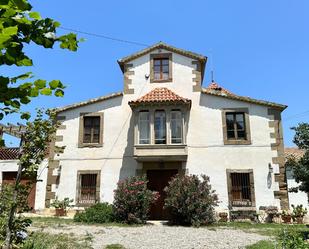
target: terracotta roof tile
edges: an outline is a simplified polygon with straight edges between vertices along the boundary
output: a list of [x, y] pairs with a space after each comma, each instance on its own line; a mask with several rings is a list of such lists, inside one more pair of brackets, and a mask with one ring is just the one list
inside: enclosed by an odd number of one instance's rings
[[0, 160], [14, 160], [18, 159], [19, 149], [20, 148], [0, 148]]
[[290, 157], [294, 157], [298, 160], [304, 155], [305, 151], [300, 149], [296, 147], [292, 147], [290, 148], [285, 148], [285, 158], [288, 159]]
[[186, 104], [190, 105], [191, 104], [191, 100], [180, 96], [175, 93], [167, 88], [163, 87], [159, 88], [156, 88], [151, 91], [145, 95], [134, 101], [130, 101], [128, 105], [133, 106], [140, 104], [149, 104], [168, 103], [175, 103]]

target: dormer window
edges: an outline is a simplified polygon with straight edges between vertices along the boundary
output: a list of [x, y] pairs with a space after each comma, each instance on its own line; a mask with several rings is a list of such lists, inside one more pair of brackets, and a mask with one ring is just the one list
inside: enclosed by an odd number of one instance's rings
[[172, 53], [164, 53], [160, 54], [151, 54], [150, 57], [150, 81], [151, 83], [170, 82], [172, 81]]
[[154, 59], [154, 80], [158, 81], [163, 80], [167, 80], [169, 77], [169, 59], [167, 58], [156, 58], [158, 59]]

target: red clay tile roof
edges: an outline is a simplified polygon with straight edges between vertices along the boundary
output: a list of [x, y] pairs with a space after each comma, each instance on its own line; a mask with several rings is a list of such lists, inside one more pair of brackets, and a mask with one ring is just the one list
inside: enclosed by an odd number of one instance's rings
[[285, 148], [285, 158], [288, 159], [290, 157], [295, 157], [295, 159], [299, 160], [304, 154], [305, 153], [304, 150], [299, 149], [296, 147], [292, 147], [290, 148]]
[[20, 148], [0, 148], [0, 160], [16, 160], [18, 159], [19, 149]]
[[156, 88], [151, 91], [145, 95], [134, 101], [130, 101], [129, 104], [131, 106], [135, 106], [139, 104], [154, 104], [171, 103], [186, 104], [190, 105], [191, 104], [191, 100], [180, 96], [175, 93], [167, 88], [163, 87], [159, 88]]
[[213, 82], [206, 88], [202, 88], [202, 93], [212, 95], [226, 98], [235, 100], [242, 101], [259, 105], [262, 105], [270, 107], [277, 108], [281, 110], [283, 110], [287, 108], [287, 106], [285, 105], [280, 104], [272, 102], [261, 100], [254, 99], [249, 97], [241, 96], [234, 94], [220, 86], [217, 83]]

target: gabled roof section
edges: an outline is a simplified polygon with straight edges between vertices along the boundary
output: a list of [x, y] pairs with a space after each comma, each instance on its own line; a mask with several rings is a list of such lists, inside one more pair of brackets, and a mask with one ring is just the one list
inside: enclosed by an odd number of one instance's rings
[[113, 93], [109, 95], [103, 96], [96, 98], [90, 99], [86, 101], [80, 102], [70, 105], [53, 109], [56, 113], [58, 113], [72, 109], [73, 109], [84, 106], [96, 103], [102, 101], [110, 99], [121, 96], [123, 96], [123, 93], [121, 92], [117, 92], [119, 93]]
[[283, 110], [287, 108], [287, 106], [285, 105], [267, 101], [255, 99], [253, 98], [242, 96], [237, 95], [229, 91], [218, 85], [218, 83], [212, 82], [207, 88], [203, 88], [202, 91], [202, 93], [212, 95], [226, 98], [236, 100], [250, 103], [260, 105], [262, 105], [279, 109], [283, 111]]
[[159, 88], [156, 88], [151, 91], [145, 95], [134, 101], [130, 101], [129, 104], [132, 107], [139, 105], [152, 104], [169, 104], [174, 103], [187, 105], [191, 105], [191, 100], [180, 96], [175, 93], [167, 88], [163, 87]]
[[3, 147], [5, 148], [0, 148], [0, 160], [17, 160], [19, 157], [19, 148], [7, 148]]
[[118, 62], [123, 72], [124, 68], [124, 64], [137, 58], [147, 54], [156, 49], [163, 49], [180, 54], [181, 55], [189, 57], [197, 60], [201, 62], [203, 66], [206, 63], [207, 59], [207, 57], [193, 52], [177, 48], [173, 46], [167, 44], [163, 42], [159, 42], [147, 48], [128, 56], [118, 60]]

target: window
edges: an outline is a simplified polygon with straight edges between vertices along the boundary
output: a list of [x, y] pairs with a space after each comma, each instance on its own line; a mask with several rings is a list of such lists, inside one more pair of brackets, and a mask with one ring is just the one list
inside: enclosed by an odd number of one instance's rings
[[148, 111], [141, 111], [139, 114], [139, 125], [138, 123], [139, 131], [139, 144], [150, 144], [150, 116]]
[[228, 170], [228, 182], [229, 198], [230, 204], [234, 207], [251, 207], [255, 206], [254, 189], [254, 187], [253, 170]]
[[151, 83], [166, 82], [172, 82], [172, 53], [162, 53], [158, 54], [151, 54], [150, 57], [150, 81]]
[[169, 59], [167, 58], [157, 58], [159, 59], [154, 59], [154, 80], [167, 80], [169, 77]]
[[83, 147], [87, 146], [92, 147], [102, 146], [103, 144], [103, 113], [82, 113], [80, 117], [80, 121], [79, 140], [79, 147]]
[[251, 144], [250, 130], [249, 117], [249, 112], [247, 108], [236, 108], [238, 109], [233, 109], [223, 110], [222, 113], [224, 144], [229, 145], [247, 145]]
[[245, 119], [245, 114], [243, 113], [238, 113], [234, 112], [236, 113], [226, 113], [226, 118], [227, 134], [227, 138], [230, 139], [241, 140], [245, 140], [246, 138]]
[[98, 202], [99, 200], [99, 187], [100, 183], [99, 178], [100, 180], [100, 175], [99, 171], [95, 171], [89, 172], [79, 171], [78, 174], [78, 193], [77, 201], [79, 205], [85, 206], [94, 204]]
[[183, 120], [181, 111], [177, 110], [173, 110], [172, 112], [171, 110], [171, 118], [170, 122], [171, 130], [171, 143], [174, 144], [180, 144], [182, 143], [183, 131]]
[[161, 111], [155, 111], [154, 120], [154, 124], [155, 140], [155, 144], [166, 144], [166, 116], [165, 111]]
[[84, 132], [83, 143], [99, 143], [100, 133], [100, 117], [84, 117]]

